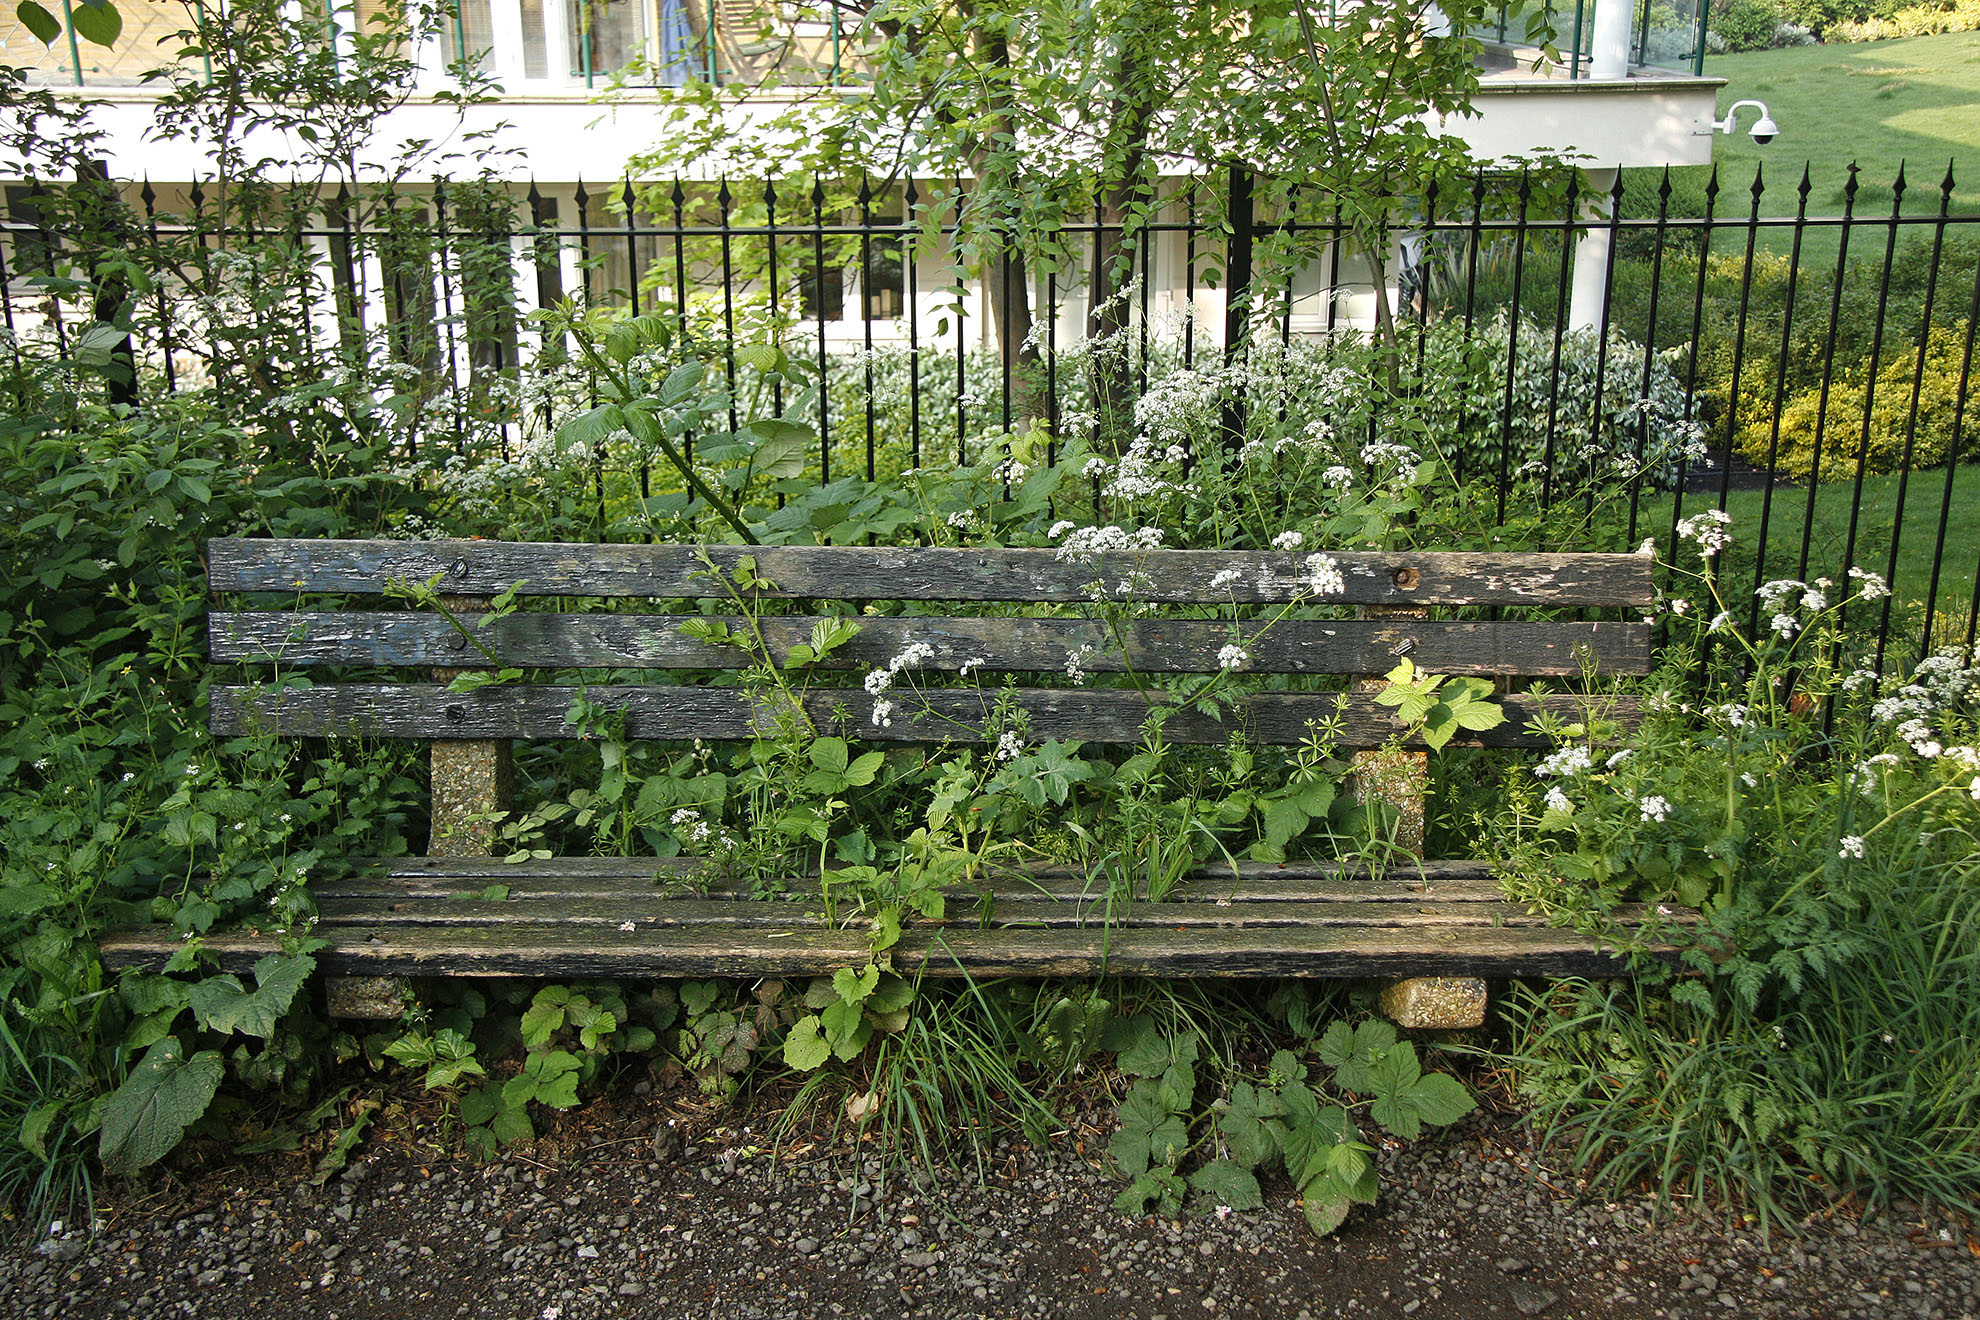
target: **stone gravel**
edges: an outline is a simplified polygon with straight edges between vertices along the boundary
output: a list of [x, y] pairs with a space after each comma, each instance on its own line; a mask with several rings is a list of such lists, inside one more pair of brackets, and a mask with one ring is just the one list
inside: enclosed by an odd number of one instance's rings
[[[775, 1153], [742, 1125], [680, 1135], [657, 1111], [619, 1115], [561, 1153], [546, 1148], [485, 1164], [441, 1159], [411, 1142], [375, 1141], [342, 1176], [320, 1188], [298, 1178], [297, 1165], [233, 1164], [198, 1175], [169, 1195], [107, 1203], [95, 1229], [68, 1226], [0, 1253], [0, 1317], [103, 1317], [513, 1317], [519, 1320], [702, 1316], [731, 1320], [826, 1316], [1009, 1317], [1357, 1317], [1916, 1317], [1920, 1320], [1980, 1320], [1980, 1246], [1967, 1226], [1919, 1214], [1866, 1225], [1842, 1213], [1764, 1242], [1757, 1230], [1701, 1220], [1653, 1225], [1649, 1201], [1592, 1201], [1531, 1158], [1517, 1129], [1481, 1119], [1414, 1146], [1382, 1152], [1382, 1198], [1329, 1240], [1313, 1239], [1283, 1187], [1263, 1211], [1185, 1219], [1121, 1217], [1109, 1205], [1119, 1186], [1073, 1150], [1001, 1147], [983, 1170], [931, 1176], [804, 1144]], [[1096, 1149], [1102, 1133], [1061, 1143]]]

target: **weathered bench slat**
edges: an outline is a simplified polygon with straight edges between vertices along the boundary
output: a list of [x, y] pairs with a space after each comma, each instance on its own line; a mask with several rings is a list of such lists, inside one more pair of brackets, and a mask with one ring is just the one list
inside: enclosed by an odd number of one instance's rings
[[[1214, 672], [1220, 649], [1237, 640], [1250, 652], [1249, 670], [1260, 673], [1352, 674], [1385, 672], [1405, 652], [1420, 669], [1454, 674], [1558, 676], [1594, 672], [1641, 674], [1650, 670], [1650, 628], [1641, 622], [1402, 620], [1161, 620], [1133, 620], [1116, 637], [1104, 621], [1079, 618], [884, 617], [858, 619], [860, 633], [815, 667], [842, 670], [881, 667], [913, 641], [935, 648], [925, 670], [1062, 671], [1075, 653], [1089, 672]], [[341, 664], [432, 667], [488, 662], [447, 619], [425, 613], [340, 611], [315, 613], [214, 613], [209, 617], [212, 659], [291, 666]], [[485, 622], [478, 614], [460, 620], [501, 664], [529, 668], [724, 669], [740, 662], [739, 650], [697, 642], [680, 631], [682, 622], [703, 616], [591, 614], [515, 614]], [[793, 645], [810, 643], [813, 616], [774, 616], [757, 620], [765, 641], [781, 666]], [[745, 633], [746, 620], [728, 615], [710, 620]]]
[[[210, 584], [215, 591], [379, 593], [389, 584], [438, 580], [438, 590], [457, 595], [496, 595], [521, 583], [518, 594], [539, 596], [705, 598], [726, 594], [704, 576], [703, 554], [725, 569], [748, 556], [777, 588], [764, 596], [859, 600], [996, 601], [1083, 601], [1096, 580], [1105, 583], [1110, 595], [1126, 580], [1137, 600], [1165, 603], [1272, 603], [1313, 596], [1307, 552], [1161, 550], [1078, 563], [1049, 549], [688, 546], [372, 540], [263, 540], [235, 538], [209, 542]], [[1492, 605], [1646, 607], [1654, 602], [1651, 559], [1632, 555], [1386, 551], [1331, 552], [1346, 588], [1326, 601], [1354, 605]]]
[[[1198, 927], [1267, 928], [1305, 926], [1424, 927], [1546, 927], [1549, 919], [1509, 903], [1420, 900], [1414, 902], [1273, 900], [1221, 903], [1198, 901], [1137, 902], [1110, 909], [1104, 899], [996, 898], [987, 904], [968, 893], [952, 893], [943, 922], [915, 921], [916, 929], [1103, 928], [1134, 930]], [[822, 904], [716, 898], [579, 898], [565, 894], [501, 899], [322, 899], [318, 904], [322, 928], [501, 926], [520, 928], [570, 923], [617, 930], [629, 922], [634, 926], [804, 929], [823, 926]], [[1619, 921], [1641, 924], [1650, 910], [1630, 904], [1611, 914]], [[841, 905], [841, 924], [860, 929], [849, 905]]]
[[[892, 952], [897, 969], [940, 977], [1140, 975], [1180, 977], [1603, 976], [1625, 973], [1628, 959], [1570, 931], [1524, 927], [1380, 927], [1197, 928], [1184, 931], [1020, 928], [1002, 931], [940, 929], [910, 932]], [[650, 925], [623, 932], [580, 927], [391, 928], [368, 935], [335, 926], [323, 933], [332, 943], [315, 957], [328, 974], [386, 976], [671, 977], [821, 975], [868, 960], [869, 942], [857, 932], [712, 929]], [[161, 966], [182, 943], [161, 927], [109, 932], [100, 945], [106, 965]], [[224, 970], [244, 971], [276, 946], [272, 939], [250, 933], [209, 936], [202, 947]]]
[[[511, 898], [622, 899], [638, 895], [651, 902], [685, 890], [707, 897], [747, 898], [748, 890], [709, 879], [713, 866], [700, 858], [551, 858], [510, 865], [494, 858], [415, 858], [364, 863], [352, 875], [312, 879], [311, 890], [319, 899], [450, 901], [500, 884]], [[1235, 876], [1224, 866], [1183, 878], [1173, 891], [1177, 898], [1205, 901], [1410, 902], [1421, 900], [1503, 902], [1503, 891], [1483, 862], [1411, 862], [1373, 876], [1357, 863], [1283, 864], [1240, 862]], [[1104, 889], [1103, 882], [1066, 868], [1042, 868], [1017, 874], [999, 872], [982, 876], [964, 888], [1011, 898], [1082, 898]], [[789, 886], [800, 893], [816, 889], [816, 878], [794, 876]]]
[[[625, 736], [642, 740], [743, 739], [776, 732], [776, 709], [733, 687], [496, 685], [454, 694], [439, 685], [349, 684], [299, 689], [215, 688], [211, 698], [211, 728], [223, 737], [260, 732], [289, 736], [366, 736], [450, 739], [549, 739], [575, 736], [566, 718], [580, 695], [596, 709], [623, 715]], [[1217, 745], [1238, 734], [1260, 745], [1298, 745], [1311, 736], [1310, 724], [1337, 721], [1340, 747], [1382, 747], [1398, 732], [1391, 711], [1365, 694], [1260, 692], [1245, 695], [1221, 723], [1193, 709], [1178, 711], [1163, 727], [1171, 744]], [[874, 699], [862, 689], [811, 689], [803, 702], [817, 728], [868, 742], [980, 741], [997, 693], [978, 689], [896, 690], [891, 726], [871, 720]], [[1016, 702], [1028, 712], [1031, 737], [1110, 743], [1139, 742], [1150, 706], [1135, 690], [1020, 689]], [[1572, 695], [1504, 697], [1507, 723], [1481, 733], [1460, 733], [1453, 746], [1550, 747], [1530, 725], [1541, 712], [1562, 720], [1579, 718], [1587, 699]], [[1629, 720], [1636, 709], [1631, 699], [1609, 698], [1599, 703], [1610, 719]]]

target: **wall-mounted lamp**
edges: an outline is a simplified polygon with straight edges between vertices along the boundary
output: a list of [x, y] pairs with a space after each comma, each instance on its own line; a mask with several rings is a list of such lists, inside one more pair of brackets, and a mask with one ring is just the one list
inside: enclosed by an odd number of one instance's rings
[[1730, 134], [1735, 131], [1737, 114], [1742, 108], [1751, 107], [1759, 110], [1759, 118], [1750, 130], [1750, 134], [1756, 144], [1765, 145], [1771, 142], [1780, 131], [1764, 103], [1756, 100], [1741, 100], [1732, 105], [1723, 119], [1715, 121], [1695, 121], [1693, 135], [1708, 136], [1714, 132]]

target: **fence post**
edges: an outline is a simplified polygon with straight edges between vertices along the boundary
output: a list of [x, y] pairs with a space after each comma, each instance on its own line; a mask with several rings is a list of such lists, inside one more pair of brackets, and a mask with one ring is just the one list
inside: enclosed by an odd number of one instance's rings
[[[1230, 171], [1227, 219], [1230, 231], [1227, 247], [1226, 276], [1226, 303], [1224, 360], [1226, 367], [1235, 363], [1248, 342], [1250, 302], [1252, 294], [1254, 221], [1253, 176], [1249, 170], [1235, 165]], [[1240, 390], [1226, 402], [1223, 412], [1224, 448], [1234, 456], [1242, 446], [1245, 427], [1245, 401]]]

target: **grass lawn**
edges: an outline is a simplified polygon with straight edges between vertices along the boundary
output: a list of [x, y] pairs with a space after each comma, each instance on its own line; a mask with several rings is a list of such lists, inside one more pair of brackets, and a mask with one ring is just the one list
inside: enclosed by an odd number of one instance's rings
[[[1902, 524], [1898, 519], [1898, 475], [1866, 477], [1856, 535], [1855, 565], [1881, 573], [1887, 569], [1895, 529], [1899, 552], [1892, 585], [1898, 602], [1922, 606], [1930, 586], [1941, 504], [1945, 494], [1945, 471], [1913, 472], [1905, 492]], [[1955, 473], [1936, 601], [1943, 622], [1933, 630], [1939, 640], [1963, 640], [1980, 558], [1980, 465], [1967, 464]], [[1848, 481], [1817, 486], [1808, 575], [1842, 578], [1850, 562], [1846, 555], [1854, 485]], [[1801, 542], [1808, 512], [1808, 487], [1777, 486], [1768, 517], [1765, 578], [1800, 577]], [[1752, 587], [1755, 566], [1753, 550], [1760, 529], [1764, 491], [1733, 491], [1726, 500], [1736, 541], [1726, 565], [1729, 598], [1742, 598]], [[1667, 551], [1673, 497], [1667, 495], [1643, 503], [1639, 526]], [[1717, 492], [1685, 494], [1686, 515], [1717, 505]], [[1951, 616], [1958, 632], [1947, 636], [1944, 619]]]
[[[1902, 161], [1907, 175], [1906, 213], [1931, 214], [1949, 161], [1955, 163], [1954, 209], [1980, 212], [1980, 33], [1969, 32], [1879, 42], [1829, 45], [1707, 57], [1705, 72], [1729, 80], [1720, 94], [1720, 111], [1738, 99], [1764, 100], [1783, 131], [1769, 146], [1757, 146], [1749, 135], [1753, 112], [1744, 111], [1737, 132], [1714, 140], [1722, 187], [1730, 183], [1739, 191], [1732, 204], [1743, 207], [1755, 164], [1766, 167], [1767, 198], [1762, 213], [1792, 213], [1802, 162], [1811, 165], [1810, 211], [1840, 213], [1849, 164], [1861, 166], [1857, 206], [1888, 210], [1891, 184]], [[1701, 188], [1707, 167], [1687, 169]]]
[[[1807, 210], [1811, 217], [1841, 216], [1849, 165], [1858, 164], [1857, 216], [1888, 217], [1898, 166], [1905, 166], [1904, 216], [1930, 217], [1938, 211], [1940, 183], [1951, 162], [1956, 180], [1949, 210], [1956, 215], [1980, 216], [1980, 33], [1960, 33], [1880, 42], [1818, 46], [1708, 57], [1705, 72], [1729, 80], [1717, 97], [1721, 111], [1742, 98], [1763, 100], [1783, 131], [1769, 146], [1758, 146], [1749, 135], [1754, 112], [1744, 110], [1737, 132], [1715, 137], [1713, 149], [1721, 188], [1715, 215], [1736, 220], [1749, 212], [1756, 168], [1764, 172], [1760, 217], [1793, 217], [1804, 163], [1812, 180]], [[1669, 213], [1673, 218], [1702, 216], [1711, 165], [1674, 168]], [[1655, 216], [1660, 169], [1626, 170], [1625, 216]], [[1834, 262], [1838, 229], [1812, 225], [1803, 235], [1803, 260], [1816, 268]], [[1791, 229], [1761, 227], [1758, 249], [1786, 254], [1792, 246]], [[1881, 260], [1881, 242], [1860, 230], [1852, 242], [1853, 254]], [[1745, 239], [1737, 230], [1720, 230], [1714, 250], [1737, 253]], [[1908, 226], [1907, 242], [1930, 242], [1931, 226]], [[1980, 232], [1980, 223], [1965, 223], [1948, 230], [1953, 237]]]

